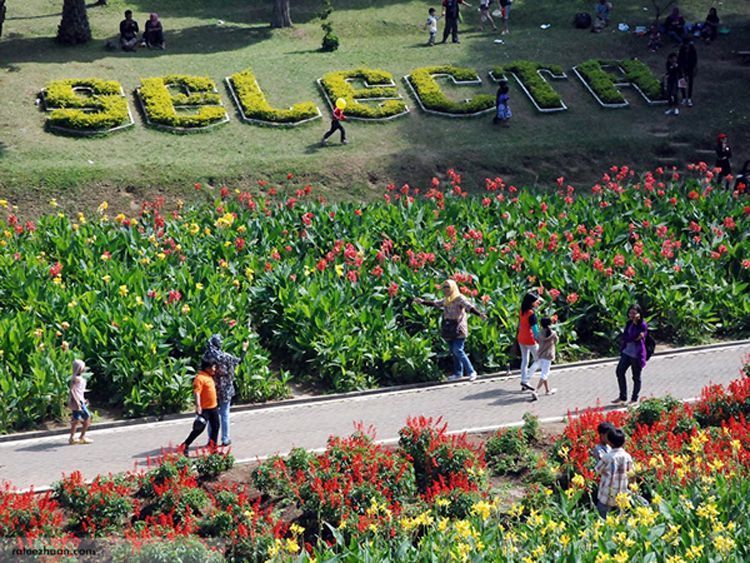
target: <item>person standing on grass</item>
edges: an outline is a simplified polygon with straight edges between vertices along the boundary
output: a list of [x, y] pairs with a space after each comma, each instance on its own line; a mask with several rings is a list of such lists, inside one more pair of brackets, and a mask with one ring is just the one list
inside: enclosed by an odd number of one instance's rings
[[413, 302], [428, 306], [443, 309], [444, 313], [441, 329], [441, 335], [447, 340], [453, 359], [453, 374], [447, 379], [451, 381], [458, 380], [465, 375], [472, 381], [476, 380], [477, 374], [464, 350], [465, 341], [468, 336], [468, 317], [467, 312], [471, 312], [484, 320], [488, 316], [483, 312], [479, 311], [472, 303], [461, 294], [455, 281], [449, 278], [441, 285], [445, 299], [437, 301], [431, 301], [416, 297]]
[[692, 38], [688, 37], [683, 42], [678, 53], [678, 63], [680, 70], [681, 77], [685, 82], [685, 88], [681, 89], [682, 103], [689, 107], [693, 106], [692, 96], [693, 90], [694, 78], [698, 61], [697, 52]]
[[559, 339], [557, 334], [551, 328], [551, 319], [547, 317], [541, 319], [540, 323], [542, 328], [539, 338], [539, 346], [536, 359], [529, 370], [528, 380], [532, 378], [537, 369], [541, 369], [540, 379], [535, 391], [532, 391], [531, 401], [538, 401], [538, 391], [544, 386], [546, 395], [552, 395], [556, 393], [556, 389], [548, 387], [548, 377], [552, 362], [555, 360], [555, 346]]
[[[245, 358], [249, 344], [246, 340], [242, 346], [242, 353], [240, 357], [235, 356], [222, 350], [222, 336], [215, 333], [209, 340], [203, 355], [203, 361], [213, 363], [216, 367], [214, 381], [216, 385], [221, 433], [221, 446], [227, 446], [231, 444], [230, 429], [230, 408], [232, 399], [235, 394], [235, 369]], [[209, 436], [212, 431], [209, 426]]]
[[436, 16], [436, 12], [435, 8], [431, 7], [428, 11], [428, 17], [426, 22], [423, 27], [429, 30], [429, 36], [427, 44], [429, 46], [434, 46], [437, 34], [438, 29], [437, 24], [439, 18]]
[[535, 361], [537, 358], [539, 330], [535, 310], [541, 302], [540, 298], [534, 293], [527, 293], [522, 300], [521, 310], [519, 314], [519, 322], [517, 336], [517, 341], [520, 349], [521, 361], [521, 390], [534, 391], [534, 388], [528, 384], [530, 378], [528, 370], [530, 356]]
[[511, 110], [509, 106], [509, 91], [508, 82], [505, 80], [500, 80], [496, 96], [496, 113], [493, 119], [493, 124], [501, 123], [505, 128], [509, 127], [509, 121], [512, 116]]
[[216, 445], [220, 424], [216, 388], [213, 377], [216, 371], [216, 366], [212, 360], [202, 360], [200, 369], [194, 378], [193, 385], [196, 419], [192, 431], [186, 439], [179, 447], [184, 455], [188, 455], [190, 444], [204, 431], [207, 422], [209, 426], [209, 445]]
[[717, 138], [716, 151], [717, 159], [714, 167], [720, 169], [717, 175], [718, 182], [721, 183], [724, 178], [731, 173], [731, 161], [732, 153], [731, 148], [728, 143], [728, 139], [726, 134], [720, 133]]
[[336, 101], [332, 116], [331, 127], [325, 134], [322, 139], [321, 144], [324, 145], [327, 143], [329, 137], [338, 129], [341, 133], [341, 144], [348, 144], [348, 140], [346, 138], [346, 133], [341, 123], [341, 122], [347, 120], [343, 110], [346, 108], [346, 100], [339, 98]]
[[669, 54], [666, 63], [666, 72], [664, 78], [666, 82], [666, 92], [668, 99], [669, 109], [665, 110], [665, 115], [673, 114], [679, 116], [678, 97], [678, 88], [680, 76], [680, 68], [677, 55], [675, 52]]
[[[69, 393], [68, 406], [72, 413], [71, 420], [71, 426], [69, 440], [69, 444], [91, 444], [93, 441], [85, 436], [91, 422], [91, 416], [88, 410], [88, 402], [85, 398], [86, 388], [86, 380], [83, 376], [86, 369], [85, 363], [79, 359], [75, 359], [72, 365], [72, 377], [69, 383]], [[79, 421], [82, 422], [80, 437], [76, 441], [75, 434]]]
[[617, 495], [622, 494], [629, 494], [628, 486], [629, 476], [633, 469], [632, 457], [624, 449], [625, 435], [622, 429], [615, 428], [610, 430], [607, 435], [607, 441], [611, 450], [600, 459], [595, 467], [595, 471], [600, 477], [596, 506], [600, 516], [604, 519], [610, 511], [617, 506]]
[[631, 369], [633, 381], [633, 390], [630, 403], [638, 403], [641, 386], [641, 373], [647, 362], [646, 340], [648, 333], [647, 323], [643, 320], [640, 306], [634, 303], [628, 311], [628, 318], [622, 334], [621, 351], [620, 359], [616, 369], [616, 373], [619, 389], [619, 397], [611, 402], [615, 404], [627, 402], [627, 385], [626, 376], [627, 370]]
[[492, 27], [493, 31], [497, 31], [497, 28], [493, 19], [490, 12], [490, 8], [491, 0], [480, 0], [479, 10], [480, 12], [480, 24], [479, 31], [482, 32], [484, 31], [484, 22], [489, 21]]
[[448, 36], [452, 35], [452, 42], [457, 44], [460, 43], [458, 32], [458, 23], [460, 15], [460, 10], [459, 5], [464, 5], [468, 7], [472, 7], [464, 0], [443, 0], [442, 5], [443, 7], [442, 16], [445, 20], [442, 43], [446, 43]]
[[512, 0], [498, 0], [501, 12], [501, 17], [503, 24], [503, 29], [500, 35], [505, 35], [509, 34], [509, 29], [508, 24], [510, 11]]

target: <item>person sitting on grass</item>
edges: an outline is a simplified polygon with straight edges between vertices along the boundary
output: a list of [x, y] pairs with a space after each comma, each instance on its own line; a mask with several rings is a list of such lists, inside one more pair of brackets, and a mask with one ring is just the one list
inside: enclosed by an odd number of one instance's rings
[[674, 7], [670, 15], [666, 17], [664, 25], [666, 34], [674, 41], [679, 44], [683, 41], [685, 34], [685, 18], [682, 16], [678, 7]]
[[133, 19], [131, 10], [126, 10], [124, 13], [125, 19], [120, 22], [120, 44], [123, 50], [128, 51], [135, 51], [138, 44], [138, 40], [139, 28], [137, 22]]
[[596, 6], [595, 5], [596, 18], [592, 27], [591, 31], [597, 33], [601, 32], [609, 23], [610, 16], [610, 12], [612, 8], [612, 4], [607, 0], [599, 0]]
[[[72, 377], [69, 383], [69, 395], [68, 406], [72, 413], [71, 420], [71, 426], [69, 440], [69, 444], [89, 444], [93, 441], [86, 437], [86, 433], [90, 425], [91, 420], [89, 412], [87, 408], [88, 402], [84, 396], [86, 392], [86, 379], [82, 376], [87, 367], [81, 359], [75, 359], [72, 365], [73, 372]], [[75, 435], [77, 427], [79, 421], [82, 421], [80, 437], [76, 440]]]
[[701, 36], [705, 43], [705, 44], [709, 44], [717, 39], [720, 20], [716, 8], [712, 6], [708, 13], [701, 29]]
[[632, 472], [633, 466], [632, 458], [623, 448], [626, 438], [622, 429], [616, 428], [610, 430], [607, 435], [607, 443], [612, 449], [600, 459], [595, 467], [595, 471], [600, 477], [596, 507], [601, 517], [605, 518], [610, 511], [617, 506], [617, 497], [621, 494], [629, 494], [628, 483], [628, 475]]
[[149, 48], [165, 49], [165, 44], [162, 24], [157, 13], [151, 13], [149, 18], [145, 23], [144, 27], [143, 42]]

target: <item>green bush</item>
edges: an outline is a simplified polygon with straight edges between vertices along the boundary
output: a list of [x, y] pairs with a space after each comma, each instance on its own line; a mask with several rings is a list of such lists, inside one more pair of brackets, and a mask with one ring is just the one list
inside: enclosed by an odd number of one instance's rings
[[200, 480], [204, 481], [214, 479], [222, 473], [227, 471], [233, 467], [235, 462], [234, 456], [227, 452], [217, 451], [212, 451], [205, 455], [201, 455], [193, 460], [194, 466]]
[[666, 99], [662, 93], [661, 82], [644, 62], [637, 59], [624, 59], [615, 62], [624, 70], [626, 79], [631, 83], [637, 85], [640, 90], [652, 101], [661, 100]]
[[[105, 133], [109, 130], [130, 122], [127, 100], [122, 94], [120, 82], [107, 80], [91, 79], [74, 79], [54, 81], [48, 84], [43, 94], [45, 106], [50, 112], [46, 122], [48, 126], [80, 131]], [[83, 96], [76, 93], [75, 89], [90, 89], [91, 96]]]
[[531, 468], [535, 459], [533, 452], [529, 445], [522, 428], [504, 429], [497, 432], [488, 439], [485, 445], [485, 456], [488, 466], [498, 475], [518, 474]]
[[229, 79], [241, 107], [242, 111], [246, 118], [273, 123], [295, 124], [299, 122], [317, 117], [320, 113], [316, 105], [312, 102], [306, 102], [295, 104], [290, 109], [278, 109], [270, 106], [251, 69], [231, 75]]
[[137, 546], [132, 542], [127, 542], [117, 545], [112, 551], [112, 563], [150, 563], [176, 561], [183, 563], [218, 563], [226, 561], [221, 552], [210, 548], [201, 539], [193, 537], [178, 537], [167, 540], [161, 538], [157, 540], [140, 541]]
[[548, 71], [555, 76], [560, 76], [564, 74], [562, 67], [558, 65], [548, 65], [532, 61], [518, 60], [502, 67], [495, 67], [492, 71], [493, 75], [498, 77], [503, 75], [507, 72], [513, 72], [523, 84], [539, 107], [545, 109], [562, 108], [562, 99], [558, 93], [540, 76], [539, 71], [544, 70]]
[[[400, 98], [398, 90], [393, 83], [393, 75], [386, 71], [361, 67], [353, 70], [328, 72], [321, 79], [321, 84], [329, 99], [333, 102], [340, 97], [347, 101], [346, 115], [364, 119], [382, 119], [399, 115], [407, 111], [406, 105]], [[349, 82], [352, 78], [362, 80], [372, 87], [366, 88], [356, 88]], [[372, 104], [359, 103], [358, 99], [364, 101], [375, 98], [395, 98], [382, 100]]]
[[[138, 91], [146, 116], [150, 123], [177, 129], [200, 129], [219, 123], [227, 119], [226, 112], [222, 105], [214, 81], [206, 77], [201, 77], [178, 75], [167, 75], [169, 76], [142, 79]], [[197, 106], [197, 112], [189, 114], [178, 112], [176, 106]], [[174, 94], [169, 91], [169, 85], [182, 90], [178, 93]]]
[[593, 91], [604, 104], [622, 104], [626, 102], [619, 90], [615, 87], [613, 78], [611, 74], [604, 70], [603, 65], [613, 64], [610, 62], [591, 59], [580, 64], [576, 67], [579, 73]]
[[478, 113], [493, 108], [495, 104], [495, 96], [488, 94], [479, 94], [468, 100], [460, 102], [454, 101], [447, 97], [435, 79], [433, 75], [449, 75], [457, 81], [476, 81], [480, 78], [473, 69], [446, 65], [442, 66], [424, 67], [416, 69], [407, 78], [424, 107], [429, 110], [452, 115], [461, 115]]

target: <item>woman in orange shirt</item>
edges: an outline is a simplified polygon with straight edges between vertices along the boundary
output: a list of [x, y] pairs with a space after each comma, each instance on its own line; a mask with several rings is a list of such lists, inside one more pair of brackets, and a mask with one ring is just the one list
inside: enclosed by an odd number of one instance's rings
[[530, 355], [535, 361], [537, 358], [538, 344], [538, 322], [534, 311], [541, 301], [539, 297], [532, 293], [527, 293], [523, 299], [521, 309], [519, 316], [519, 322], [517, 338], [521, 355], [521, 391], [528, 390], [533, 392], [534, 388], [528, 384], [530, 373], [528, 369]]

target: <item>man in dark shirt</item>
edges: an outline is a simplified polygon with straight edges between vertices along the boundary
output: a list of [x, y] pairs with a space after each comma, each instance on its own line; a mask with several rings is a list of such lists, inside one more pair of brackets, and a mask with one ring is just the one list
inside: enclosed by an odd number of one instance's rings
[[445, 43], [449, 34], [452, 34], [452, 43], [459, 43], [458, 32], [459, 8], [459, 3], [469, 7], [472, 6], [463, 0], [443, 0], [442, 4], [443, 8], [442, 16], [445, 18], [445, 24], [442, 43]]
[[137, 22], [132, 17], [132, 10], [126, 10], [124, 14], [126, 18], [120, 22], [120, 43], [123, 50], [130, 51], [135, 51], [138, 43], [139, 28]]

